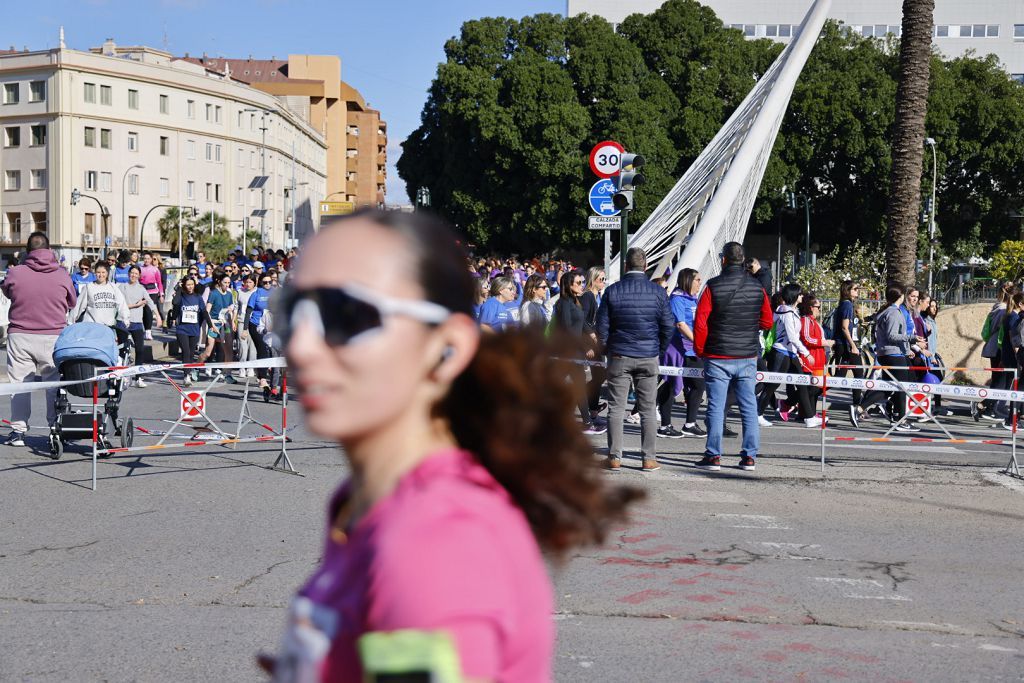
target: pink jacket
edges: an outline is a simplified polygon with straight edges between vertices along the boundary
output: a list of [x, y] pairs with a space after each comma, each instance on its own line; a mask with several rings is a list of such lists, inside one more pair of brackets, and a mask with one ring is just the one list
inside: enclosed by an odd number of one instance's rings
[[163, 279], [159, 269], [155, 266], [144, 266], [140, 267], [140, 282], [150, 294], [155, 292], [162, 296], [164, 295]]
[[32, 250], [21, 264], [10, 269], [0, 289], [11, 301], [9, 316], [9, 332], [44, 335], [57, 335], [66, 327], [68, 312], [76, 305], [77, 297], [69, 273], [61, 267], [52, 251], [48, 248]]

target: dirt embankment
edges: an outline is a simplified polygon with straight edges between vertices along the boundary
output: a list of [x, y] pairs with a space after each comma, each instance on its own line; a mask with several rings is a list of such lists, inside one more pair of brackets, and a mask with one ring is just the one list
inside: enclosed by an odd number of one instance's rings
[[[982, 345], [981, 332], [986, 317], [992, 307], [992, 303], [978, 303], [950, 307], [940, 311], [937, 318], [939, 338], [939, 351], [947, 367], [964, 367], [979, 368], [988, 367], [989, 362], [981, 356]], [[990, 373], [982, 371], [974, 370], [965, 373], [972, 384], [988, 384]]]

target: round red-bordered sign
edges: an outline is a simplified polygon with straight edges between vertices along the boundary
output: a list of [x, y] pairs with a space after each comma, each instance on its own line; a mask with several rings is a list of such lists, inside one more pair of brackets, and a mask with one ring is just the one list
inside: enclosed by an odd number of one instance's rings
[[978, 396], [982, 398], [983, 398], [987, 397], [988, 393], [988, 391], [984, 389], [979, 389], [978, 392]]
[[205, 398], [203, 393], [193, 391], [182, 397], [181, 402], [181, 415], [184, 420], [190, 420], [201, 415], [201, 411], [205, 411]]
[[755, 376], [756, 382], [760, 382], [764, 381], [764, 374], [761, 372], [757, 372]]
[[613, 141], [604, 141], [595, 145], [590, 154], [589, 161], [592, 172], [600, 178], [608, 178], [618, 175], [620, 171], [621, 159], [624, 148], [620, 143]]

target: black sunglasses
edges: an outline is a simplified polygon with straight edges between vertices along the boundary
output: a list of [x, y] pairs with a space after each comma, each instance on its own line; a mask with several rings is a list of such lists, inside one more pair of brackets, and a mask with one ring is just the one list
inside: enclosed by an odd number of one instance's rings
[[279, 292], [276, 306], [282, 314], [275, 318], [285, 322], [280, 332], [282, 340], [286, 345], [294, 328], [303, 322], [312, 326], [316, 332], [322, 335], [327, 344], [334, 347], [347, 345], [382, 327], [384, 318], [397, 315], [408, 317], [429, 324], [438, 324], [450, 317], [450, 311], [433, 302], [392, 298], [355, 285], [339, 288], [294, 289], [286, 285]]

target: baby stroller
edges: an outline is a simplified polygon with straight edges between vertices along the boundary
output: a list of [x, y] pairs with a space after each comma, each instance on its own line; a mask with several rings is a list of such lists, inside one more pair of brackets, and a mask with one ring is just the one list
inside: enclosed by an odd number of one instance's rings
[[[63, 381], [93, 379], [96, 370], [117, 365], [124, 365], [130, 353], [129, 342], [119, 347], [113, 330], [103, 324], [92, 322], [81, 322], [67, 326], [55, 342], [53, 359]], [[63, 453], [65, 441], [92, 439], [92, 413], [93, 381], [59, 388], [55, 406], [56, 418], [50, 433], [50, 451], [52, 459], [59, 459]], [[131, 447], [133, 440], [134, 424], [131, 418], [119, 422], [119, 406], [127, 380], [118, 378], [98, 382], [97, 392], [102, 404], [102, 412], [98, 414], [98, 440], [102, 448], [112, 447], [107, 435], [120, 436], [121, 447]]]

